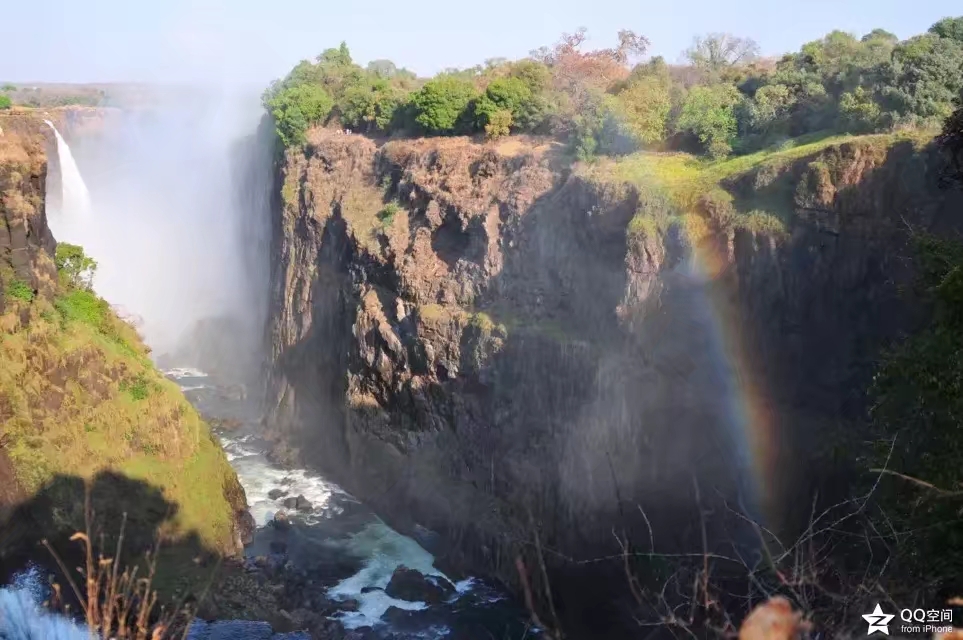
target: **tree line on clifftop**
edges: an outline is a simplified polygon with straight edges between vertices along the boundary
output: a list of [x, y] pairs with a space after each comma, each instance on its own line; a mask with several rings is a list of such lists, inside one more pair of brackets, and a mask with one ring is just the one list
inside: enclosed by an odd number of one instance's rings
[[346, 43], [323, 51], [314, 61], [302, 60], [285, 78], [275, 81], [262, 96], [284, 146], [301, 145], [308, 127], [333, 123], [360, 133], [385, 136], [507, 135], [513, 133], [549, 134], [566, 140], [579, 158], [629, 153], [642, 148], [691, 151], [715, 158], [772, 147], [803, 135], [882, 132], [911, 128], [937, 128], [950, 113], [963, 84], [963, 17], [941, 19], [926, 32], [901, 41], [893, 34], [878, 28], [861, 37], [837, 30], [777, 59], [761, 57], [755, 41], [718, 32], [696, 38], [685, 54], [685, 64], [672, 65], [659, 56], [643, 60], [650, 42], [632, 31], [620, 31], [616, 48], [585, 50], [586, 30], [564, 35], [555, 45], [532, 51], [528, 58], [513, 61], [497, 58], [467, 69], [448, 69], [427, 80], [387, 60], [376, 60], [363, 67], [353, 61]]

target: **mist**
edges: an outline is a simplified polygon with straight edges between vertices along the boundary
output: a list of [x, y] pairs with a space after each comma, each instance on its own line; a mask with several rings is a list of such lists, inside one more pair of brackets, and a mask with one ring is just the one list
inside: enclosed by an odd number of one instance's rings
[[80, 230], [64, 229], [69, 237], [60, 237], [56, 223], [52, 228], [58, 239], [80, 244], [99, 263], [94, 282], [96, 292], [133, 320], [156, 356], [179, 366], [217, 367], [253, 373], [258, 361], [266, 303], [268, 270], [269, 210], [273, 140], [269, 135], [258, 136], [258, 126], [263, 114], [256, 91], [181, 87], [155, 90], [149, 107], [122, 109], [104, 117], [111, 119], [94, 135], [79, 130], [65, 135], [90, 194], [90, 217]]

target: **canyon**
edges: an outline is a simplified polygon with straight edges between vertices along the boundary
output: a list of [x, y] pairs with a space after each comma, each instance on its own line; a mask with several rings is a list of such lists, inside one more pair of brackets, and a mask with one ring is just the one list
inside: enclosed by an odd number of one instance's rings
[[[868, 388], [882, 350], [919, 325], [908, 231], [957, 234], [961, 194], [936, 188], [942, 160], [928, 137], [919, 135], [846, 137], [745, 160], [681, 197], [677, 185], [620, 178], [619, 164], [573, 168], [551, 141], [521, 137], [488, 144], [461, 138], [387, 141], [315, 128], [302, 149], [289, 149], [279, 168], [273, 239], [268, 430], [278, 459], [312, 464], [366, 502], [402, 532], [436, 531], [445, 543], [436, 556], [443, 566], [494, 575], [520, 593], [528, 588], [520, 573], [569, 621], [614, 617], [614, 603], [632, 604], [622, 558], [626, 545], [679, 553], [704, 550], [699, 513], [733, 509], [786, 537], [803, 530], [815, 505], [843, 500], [865, 430]], [[730, 549], [748, 542], [715, 518], [711, 538]], [[761, 207], [777, 214], [754, 226]]]
[[[945, 160], [926, 134], [848, 136], [715, 164], [703, 175], [683, 155], [642, 153], [590, 163], [573, 162], [565, 147], [549, 138], [523, 135], [488, 142], [466, 137], [380, 140], [320, 127], [309, 130], [306, 144], [273, 156], [268, 120], [231, 151], [245, 190], [236, 197], [244, 216], [266, 229], [243, 228], [248, 253], [235, 262], [249, 288], [228, 318], [203, 317], [180, 347], [154, 356], [220, 374], [264, 407], [258, 433], [269, 441], [274, 463], [319, 471], [431, 552], [438, 567], [455, 580], [472, 574], [497, 579], [549, 623], [574, 635], [632, 635], [632, 572], [659, 574], [652, 565], [628, 565], [629, 552], [759, 554], [750, 521], [789, 540], [805, 528], [814, 506], [846, 499], [866, 437], [867, 391], [883, 351], [919, 326], [923, 318], [912, 284], [918, 275], [909, 241], [913, 230], [949, 237], [959, 233], [963, 194], [936, 186]], [[10, 336], [49, 329], [59, 290], [43, 196], [47, 179], [59, 179], [50, 133], [39, 118], [2, 117], [4, 288], [14, 281], [27, 283], [37, 302], [0, 307]], [[35, 397], [0, 400], [5, 419], [74, 420], [73, 403], [43, 404], [42, 398], [74, 393], [66, 380], [81, 379], [87, 401], [112, 407], [137, 371], [165, 385], [137, 338], [123, 334], [139, 355], [123, 362], [91, 350], [50, 359]], [[195, 494], [175, 496], [186, 518], [173, 526], [201, 530], [206, 552], [236, 557], [250, 534], [245, 493], [213, 438], [203, 439], [204, 470], [223, 491], [214, 498], [216, 525]], [[5, 561], [16, 561], [26, 533], [13, 506], [30, 493], [10, 456], [0, 447], [3, 512]], [[156, 456], [153, 429], [207, 429], [175, 389], [163, 387], [171, 412], [154, 411], [128, 441]], [[79, 146], [110, 129], [114, 111], [66, 111], [50, 117]], [[196, 449], [163, 449], [164, 465], [191, 464]], [[675, 162], [691, 173], [669, 180], [657, 170]], [[112, 465], [94, 460], [75, 469], [81, 476]], [[128, 486], [119, 478], [103, 477], [109, 496]], [[64, 496], [48, 494], [38, 507], [44, 516]], [[23, 361], [33, 362], [47, 343], [36, 342]], [[34, 517], [50, 535], [65, 529]]]

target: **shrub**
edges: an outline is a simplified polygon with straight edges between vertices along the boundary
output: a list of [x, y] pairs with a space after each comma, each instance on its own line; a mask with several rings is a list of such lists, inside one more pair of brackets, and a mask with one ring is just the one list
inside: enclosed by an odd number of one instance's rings
[[74, 321], [86, 324], [102, 332], [108, 330], [110, 308], [108, 303], [86, 289], [74, 289], [57, 298], [54, 303], [55, 308], [60, 312], [62, 318], [67, 322]]
[[333, 106], [333, 100], [323, 88], [317, 85], [303, 84], [279, 90], [273, 97], [268, 98], [268, 107], [274, 119], [277, 133], [282, 142], [286, 147], [304, 144], [307, 128], [325, 121]]
[[6, 294], [10, 298], [28, 303], [32, 301], [35, 295], [34, 290], [25, 282], [21, 280], [13, 280], [7, 289]]
[[476, 96], [476, 92], [472, 84], [466, 80], [450, 76], [441, 76], [428, 82], [412, 96], [411, 103], [414, 110], [414, 120], [426, 133], [436, 135], [449, 135], [470, 132], [469, 107]]
[[396, 202], [392, 201], [385, 205], [382, 210], [378, 212], [377, 216], [383, 226], [387, 227], [391, 225], [396, 214], [400, 209], [400, 205]]
[[82, 247], [67, 243], [58, 243], [55, 253], [55, 264], [62, 280], [69, 286], [81, 289], [90, 290], [92, 286], [92, 281], [98, 265], [96, 261], [86, 255]]
[[0, 95], [0, 110], [4, 110], [8, 109], [12, 106], [12, 102], [9, 96], [4, 95]]
[[490, 140], [498, 137], [509, 135], [513, 121], [512, 112], [504, 109], [491, 113], [488, 117], [488, 121], [484, 128], [486, 135]]

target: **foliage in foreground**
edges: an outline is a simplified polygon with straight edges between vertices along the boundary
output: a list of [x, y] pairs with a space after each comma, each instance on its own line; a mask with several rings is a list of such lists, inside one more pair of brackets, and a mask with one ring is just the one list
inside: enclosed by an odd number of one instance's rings
[[[113, 556], [105, 557], [102, 550], [95, 555], [91, 526], [93, 517], [90, 501], [90, 488], [88, 485], [84, 505], [85, 532], [76, 532], [69, 540], [79, 542], [83, 549], [84, 567], [75, 569], [82, 586], [78, 585], [71, 572], [46, 539], [42, 542], [54, 558], [81, 608], [86, 626], [92, 637], [115, 640], [170, 640], [186, 637], [195, 612], [183, 602], [171, 607], [158, 606], [160, 595], [154, 586], [159, 545], [145, 556], [146, 573], [141, 578], [138, 574], [141, 567], [135, 565], [121, 568], [127, 513], [123, 514], [116, 546]], [[61, 602], [62, 586], [52, 583], [53, 597], [50, 605], [70, 614], [69, 606]]]

